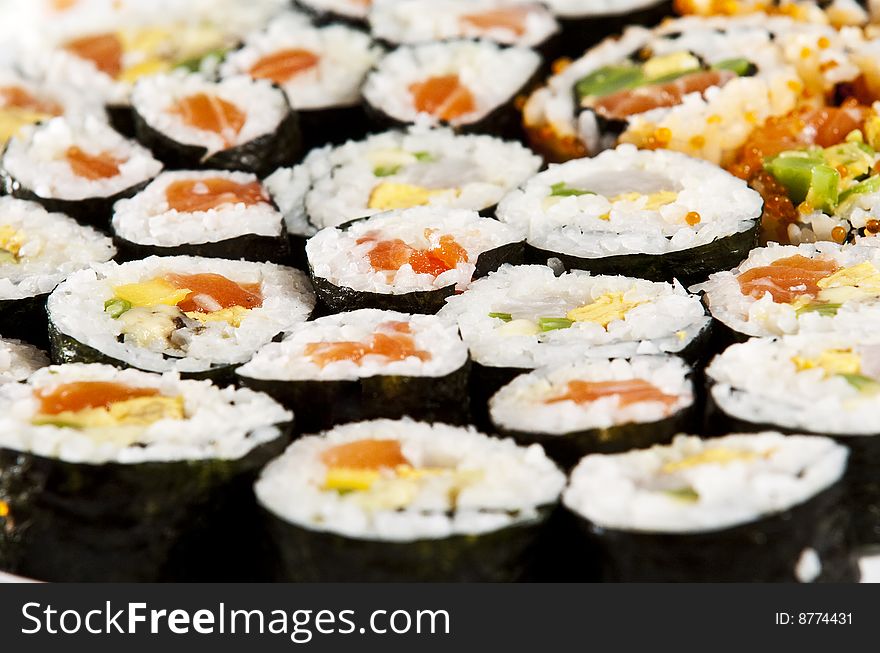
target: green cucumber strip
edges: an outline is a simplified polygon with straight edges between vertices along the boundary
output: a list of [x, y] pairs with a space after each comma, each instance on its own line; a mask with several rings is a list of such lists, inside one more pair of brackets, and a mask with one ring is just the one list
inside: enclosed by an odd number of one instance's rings
[[673, 498], [683, 501], [691, 502], [695, 502], [699, 500], [699, 495], [693, 488], [687, 487], [679, 489], [665, 491], [665, 493]]
[[565, 318], [538, 318], [538, 325], [541, 330], [545, 332], [568, 329], [573, 325], [573, 321]]
[[500, 319], [505, 322], [509, 322], [513, 319], [511, 313], [490, 313], [487, 315], [491, 318]]
[[559, 182], [551, 186], [551, 197], [564, 197], [571, 196], [594, 195], [596, 194], [591, 191], [577, 189], [567, 186], [565, 182]]
[[16, 263], [17, 259], [15, 255], [11, 252], [4, 249], [0, 249], [0, 263]]
[[823, 159], [812, 156], [810, 152], [804, 151], [800, 152], [786, 152], [765, 160], [765, 169], [785, 187], [789, 194], [790, 199], [796, 204], [803, 202], [809, 193], [812, 180], [813, 167], [823, 164]]
[[115, 298], [106, 301], [104, 305], [104, 310], [114, 319], [118, 318], [123, 314], [132, 308], [132, 304], [126, 300]]
[[418, 162], [427, 162], [436, 161], [437, 157], [430, 152], [426, 151], [420, 151], [412, 153]]
[[868, 194], [878, 192], [880, 192], [880, 175], [871, 177], [851, 187], [842, 193], [840, 195], [839, 199], [841, 204], [842, 203], [857, 195]]
[[839, 374], [843, 379], [858, 391], [864, 393], [880, 391], [880, 382], [872, 378], [857, 374]]
[[391, 166], [377, 166], [373, 171], [374, 176], [379, 177], [384, 177], [391, 176], [398, 173], [402, 167], [402, 165], [395, 165]]
[[838, 311], [842, 308], [842, 304], [836, 303], [823, 303], [813, 302], [802, 307], [797, 310], [796, 313], [799, 317], [804, 314], [814, 312], [818, 313], [823, 317], [833, 317], [837, 315]]
[[720, 61], [712, 65], [710, 69], [717, 71], [729, 71], [734, 73], [739, 76], [749, 76], [755, 74], [756, 70], [756, 66], [746, 58], [733, 58]]
[[575, 85], [575, 92], [579, 102], [586, 98], [598, 98], [607, 96], [617, 92], [634, 88], [645, 82], [644, 74], [640, 67], [631, 66], [608, 66], [598, 69], [578, 81]]
[[199, 72], [201, 69], [204, 62], [210, 58], [216, 58], [222, 61], [230, 50], [229, 48], [218, 48], [205, 53], [202, 55], [178, 62], [175, 66], [176, 69], [184, 69], [193, 72]]
[[807, 203], [814, 208], [827, 213], [832, 214], [839, 204], [839, 190], [841, 178], [839, 172], [831, 166], [821, 164], [813, 168], [810, 186], [806, 199]]

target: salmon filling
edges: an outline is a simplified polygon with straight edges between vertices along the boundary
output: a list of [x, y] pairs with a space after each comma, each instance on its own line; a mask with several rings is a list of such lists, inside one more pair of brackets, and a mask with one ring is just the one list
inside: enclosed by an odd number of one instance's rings
[[48, 394], [38, 390], [35, 395], [40, 402], [40, 413], [47, 415], [56, 415], [67, 412], [77, 413], [87, 409], [102, 408], [110, 408], [113, 404], [139, 398], [159, 396], [159, 390], [155, 388], [137, 388], [118, 383], [99, 381], [81, 381], [60, 385]]
[[16, 86], [7, 86], [5, 87], [0, 87], [0, 107], [17, 109], [31, 111], [52, 116], [58, 116], [63, 112], [62, 108], [57, 104], [49, 101], [44, 101], [37, 98], [23, 88]]
[[413, 105], [418, 112], [430, 114], [444, 121], [450, 122], [468, 114], [473, 113], [476, 109], [476, 101], [470, 90], [462, 84], [457, 74], [437, 76], [410, 85], [409, 90], [413, 98]]
[[678, 401], [678, 397], [666, 394], [652, 384], [641, 379], [631, 379], [633, 380], [594, 382], [576, 380], [568, 382], [565, 394], [545, 401], [549, 404], [571, 401], [580, 404], [591, 403], [603, 398], [612, 396], [617, 397], [621, 407], [644, 402], [660, 402], [669, 407], [673, 405]]
[[302, 49], [287, 49], [267, 55], [256, 62], [251, 68], [249, 72], [252, 77], [260, 79], [268, 79], [278, 84], [284, 84], [294, 77], [307, 71], [317, 66], [320, 60], [319, 56], [310, 51]]
[[777, 260], [768, 266], [753, 268], [739, 275], [738, 280], [742, 293], [759, 299], [769, 292], [775, 303], [790, 303], [805, 295], [814, 296], [820, 291], [819, 282], [835, 273], [840, 267], [834, 260], [812, 259], [798, 255]]
[[[408, 335], [410, 328], [408, 323], [393, 322], [380, 325], [377, 331], [367, 343], [346, 341], [342, 342], [332, 342], [310, 343], [306, 346], [304, 354], [322, 368], [332, 363], [342, 361], [351, 361], [358, 365], [362, 364], [364, 358], [371, 355], [381, 356], [390, 361], [401, 361], [411, 357], [416, 357], [423, 361], [431, 360], [431, 354], [416, 347], [414, 338]], [[382, 333], [388, 330], [392, 333]]]
[[70, 146], [65, 153], [65, 158], [75, 175], [93, 181], [115, 177], [120, 174], [120, 167], [126, 160], [114, 157], [111, 153], [103, 152], [96, 155], [89, 154], [76, 146]]
[[321, 456], [321, 462], [330, 468], [335, 468], [378, 471], [384, 469], [394, 469], [400, 466], [407, 466], [411, 465], [402, 452], [400, 441], [394, 440], [364, 439], [336, 446], [324, 451]]
[[63, 48], [81, 59], [92, 62], [98, 70], [113, 78], [117, 78], [123, 70], [123, 57], [124, 51], [123, 46], [118, 36], [112, 33], [108, 33], [75, 39], [65, 44]]
[[489, 10], [482, 12], [462, 15], [460, 21], [466, 27], [470, 27], [483, 32], [488, 32], [492, 30], [503, 30], [511, 32], [520, 38], [526, 31], [526, 21], [530, 12], [527, 7], [511, 7], [513, 8]]
[[[371, 265], [375, 270], [384, 271], [396, 271], [408, 263], [416, 273], [437, 276], [455, 268], [460, 263], [469, 261], [467, 251], [449, 235], [443, 235], [439, 240], [438, 246], [427, 250], [413, 248], [400, 239], [378, 241], [375, 237], [367, 236], [360, 238], [356, 243], [376, 242], [368, 255]], [[426, 237], [430, 237], [431, 233], [426, 233]]]
[[218, 274], [208, 273], [190, 275], [170, 274], [164, 278], [176, 288], [190, 290], [189, 294], [176, 305], [184, 312], [211, 313], [234, 307], [249, 309], [262, 307], [262, 297], [260, 284], [239, 284]]
[[179, 100], [170, 108], [170, 112], [179, 116], [186, 125], [199, 130], [214, 133], [222, 137], [227, 147], [232, 145], [246, 122], [247, 118], [246, 113], [233, 104], [217, 96], [204, 93], [198, 93]]
[[232, 204], [242, 204], [249, 206], [269, 202], [260, 183], [256, 181], [244, 184], [239, 183], [229, 179], [219, 178], [207, 178], [209, 179], [179, 180], [169, 184], [165, 191], [166, 199], [170, 209], [186, 213], [205, 211]]

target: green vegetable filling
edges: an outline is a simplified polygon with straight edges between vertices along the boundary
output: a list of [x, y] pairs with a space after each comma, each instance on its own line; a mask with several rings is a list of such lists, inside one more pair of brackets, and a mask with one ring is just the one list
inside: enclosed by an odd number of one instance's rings
[[123, 314], [132, 309], [132, 304], [125, 300], [116, 298], [105, 301], [104, 310], [114, 319], [118, 319]]
[[572, 196], [595, 195], [596, 193], [586, 190], [581, 190], [567, 186], [565, 182], [559, 182], [551, 186], [551, 190], [550, 197], [567, 197]]

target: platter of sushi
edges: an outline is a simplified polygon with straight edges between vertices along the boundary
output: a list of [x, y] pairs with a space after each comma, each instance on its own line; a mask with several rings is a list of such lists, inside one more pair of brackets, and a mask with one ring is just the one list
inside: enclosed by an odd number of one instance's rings
[[750, 2], [611, 0], [41, 0], [0, 2], [0, 580], [60, 581], [849, 582], [880, 580], [880, 107], [880, 6], [855, 0]]

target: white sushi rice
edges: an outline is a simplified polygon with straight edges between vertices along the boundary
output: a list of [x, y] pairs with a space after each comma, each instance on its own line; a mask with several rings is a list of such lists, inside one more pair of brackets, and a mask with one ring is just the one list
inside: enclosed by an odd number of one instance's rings
[[866, 388], [861, 390], [847, 380], [845, 374], [829, 372], [819, 364], [828, 352], [843, 353], [858, 358], [859, 368], [850, 372], [871, 379], [880, 379], [880, 339], [856, 337], [841, 334], [825, 333], [821, 334], [787, 336], [776, 339], [754, 339], [730, 347], [714, 359], [705, 372], [712, 383], [711, 397], [726, 415], [752, 423], [777, 426], [788, 430], [839, 435], [880, 435], [880, 416], [877, 411], [877, 389]]
[[48, 212], [38, 204], [9, 197], [0, 197], [0, 230], [15, 232], [13, 238], [21, 246], [14, 261], [5, 257], [0, 260], [0, 300], [17, 300], [48, 293], [68, 276], [93, 264], [106, 262], [116, 254], [112, 241], [92, 228], [79, 225], [76, 221], [61, 214]]
[[567, 18], [615, 16], [638, 11], [662, 4], [664, 0], [543, 0], [545, 4], [553, 10], [556, 15]]
[[368, 77], [363, 90], [364, 99], [373, 107], [401, 122], [434, 125], [440, 124], [440, 120], [434, 116], [417, 111], [413, 104], [413, 97], [409, 90], [411, 84], [420, 83], [431, 77], [458, 74], [460, 82], [473, 94], [476, 109], [451, 121], [452, 125], [463, 125], [477, 122], [502, 105], [513, 101], [515, 95], [523, 88], [536, 72], [541, 62], [540, 56], [532, 50], [520, 47], [503, 47], [492, 42], [463, 40], [400, 47], [384, 57]]
[[[517, 0], [434, 0], [429, 3], [418, 0], [374, 0], [369, 15], [371, 31], [374, 37], [394, 44], [408, 44], [462, 38], [484, 38], [502, 43], [533, 47], [542, 44], [560, 29], [551, 11], [542, 4]], [[485, 30], [467, 20], [468, 16], [507, 10], [525, 9], [522, 33], [501, 25]]]
[[49, 365], [49, 360], [45, 353], [33, 346], [14, 339], [0, 339], [0, 385], [23, 381], [29, 377], [32, 373], [41, 368]]
[[[184, 171], [163, 173], [140, 193], [129, 199], [119, 201], [115, 204], [112, 225], [114, 233], [123, 239], [142, 245], [173, 247], [185, 244], [216, 242], [251, 235], [279, 237], [283, 230], [283, 217], [273, 205], [267, 193], [263, 193], [265, 201], [257, 204], [229, 203], [205, 211], [183, 212], [170, 208], [166, 194], [168, 187], [175, 182], [220, 179], [229, 180], [242, 185], [260, 182], [256, 176], [247, 172], [207, 171]], [[209, 188], [202, 186], [206, 193]]]
[[[289, 232], [311, 236], [317, 228], [331, 227], [378, 213], [380, 209], [370, 208], [370, 196], [381, 183], [405, 184], [433, 190], [445, 189], [453, 191], [427, 197], [428, 206], [478, 210], [483, 210], [496, 205], [505, 193], [524, 181], [540, 169], [542, 159], [520, 144], [482, 135], [455, 135], [450, 129], [413, 129], [406, 131], [389, 131], [338, 146], [313, 150], [299, 166], [278, 170], [264, 181], [284, 214]], [[374, 174], [382, 168], [383, 177]]]
[[[573, 471], [563, 501], [568, 508], [600, 527], [616, 530], [683, 534], [727, 529], [782, 512], [808, 501], [840, 480], [846, 468], [848, 449], [825, 437], [789, 436], [769, 432], [755, 435], [736, 435], [706, 440], [692, 436], [678, 436], [671, 445], [615, 455], [589, 455]], [[726, 464], [709, 463], [672, 467], [691, 457], [718, 450], [743, 456]], [[680, 498], [682, 489], [696, 494], [693, 498]]]
[[[176, 72], [171, 74], [149, 76], [142, 79], [135, 85], [131, 98], [133, 108], [150, 127], [179, 143], [207, 148], [206, 157], [229, 148], [245, 144], [257, 138], [274, 132], [291, 110], [284, 92], [267, 80], [256, 80], [244, 75], [230, 77], [218, 82], [211, 81], [200, 75]], [[177, 102], [200, 93], [217, 97], [233, 105], [246, 114], [245, 122], [238, 133], [229, 133], [222, 135], [187, 125], [180, 116], [171, 110]]]
[[[153, 257], [125, 264], [107, 263], [74, 274], [48, 298], [49, 318], [58, 331], [106, 355], [147, 371], [199, 372], [208, 370], [214, 365], [240, 364], [248, 360], [260, 348], [279, 334], [306, 320], [314, 307], [315, 299], [305, 274], [291, 268], [271, 264], [180, 256], [176, 257]], [[202, 273], [220, 274], [239, 284], [261, 284], [262, 307], [249, 310], [237, 328], [222, 320], [178, 328], [172, 334], [177, 347], [171, 345], [148, 347], [119, 341], [126, 327], [126, 320], [113, 318], [105, 309], [105, 302], [114, 298], [114, 287], [126, 284], [141, 283], [168, 274], [198, 274]]]
[[[94, 117], [89, 116], [80, 121], [60, 117], [24, 129], [10, 141], [0, 164], [23, 188], [33, 191], [38, 196], [49, 199], [78, 200], [99, 197], [109, 197], [154, 178], [162, 169], [162, 164], [154, 158], [146, 148], [123, 137], [104, 122]], [[93, 180], [77, 175], [64, 156], [70, 147], [77, 147], [88, 155], [95, 156], [106, 154], [119, 161], [119, 173], [113, 176]]]
[[[692, 383], [689, 378], [691, 370], [681, 359], [674, 357], [646, 356], [626, 360], [622, 359], [573, 362], [563, 366], [544, 368], [519, 376], [496, 393], [490, 400], [489, 407], [493, 424], [507, 431], [553, 434], [559, 436], [594, 429], [603, 429], [623, 424], [658, 422], [692, 405], [694, 400]], [[571, 400], [553, 401], [567, 392], [569, 381], [579, 381], [596, 383], [637, 380], [651, 384], [664, 394], [677, 398], [673, 404], [655, 401], [642, 401], [626, 405], [620, 405], [620, 395], [609, 395], [588, 403], [579, 403]]]
[[[455, 327], [432, 315], [412, 315], [389, 311], [364, 309], [325, 317], [297, 326], [280, 342], [269, 343], [257, 352], [251, 360], [236, 371], [239, 376], [256, 379], [284, 381], [324, 381], [355, 380], [377, 376], [440, 377], [446, 376], [466, 365], [468, 352]], [[310, 344], [345, 342], [368, 343], [383, 324], [395, 322], [408, 324], [410, 332], [406, 334], [413, 339], [415, 349], [431, 356], [427, 361], [414, 355], [399, 361], [375, 354], [367, 355], [359, 363], [349, 360], [335, 361], [321, 367], [304, 352]], [[393, 335], [394, 331], [381, 331]]]
[[[572, 271], [557, 278], [551, 268], [542, 266], [512, 266], [506, 265], [484, 279], [476, 280], [466, 293], [448, 299], [439, 315], [456, 322], [475, 362], [488, 367], [534, 368], [566, 365], [576, 356], [596, 358], [630, 358], [634, 356], [681, 352], [706, 328], [710, 320], [698, 298], [687, 293], [679, 284], [661, 283], [618, 276], [594, 276], [582, 271]], [[638, 304], [619, 319], [610, 322], [606, 328], [596, 322], [575, 322], [570, 328], [541, 332], [535, 325], [538, 318], [563, 318], [572, 310], [591, 303], [607, 293], [622, 293], [625, 300]], [[493, 313], [511, 314], [510, 323], [489, 315]]]
[[[540, 249], [587, 258], [594, 258], [635, 253], [658, 254], [695, 248], [752, 229], [761, 215], [763, 203], [760, 195], [748, 187], [746, 183], [712, 164], [671, 151], [641, 151], [630, 145], [624, 145], [590, 159], [581, 159], [550, 167], [504, 198], [496, 211], [499, 219], [529, 234], [529, 243]], [[553, 197], [553, 187], [558, 184], [589, 193], [577, 196]], [[693, 226], [687, 222], [688, 214], [697, 213], [699, 222]], [[651, 205], [658, 196], [660, 206]]]
[[219, 70], [224, 77], [242, 74], [247, 75], [253, 66], [262, 58], [277, 52], [290, 49], [305, 50], [319, 57], [317, 65], [294, 76], [281, 85], [295, 110], [307, 110], [356, 105], [360, 100], [360, 88], [368, 72], [380, 58], [382, 50], [374, 45], [369, 36], [360, 31], [341, 25], [316, 27], [305, 22], [302, 15], [290, 12], [275, 19], [262, 31], [250, 36], [242, 48], [229, 54]]
[[800, 333], [825, 333], [857, 330], [863, 333], [875, 332], [880, 324], [880, 293], [858, 293], [842, 303], [835, 315], [824, 315], [818, 311], [799, 311], [797, 307], [786, 303], [775, 303], [769, 291], [759, 298], [743, 294], [738, 279], [739, 275], [753, 268], [768, 266], [778, 260], [798, 255], [808, 258], [816, 258], [835, 261], [841, 268], [853, 267], [863, 263], [869, 263], [880, 270], [880, 248], [871, 245], [867, 238], [862, 244], [842, 246], [832, 242], [820, 242], [795, 246], [783, 246], [772, 242], [766, 247], [753, 250], [745, 261], [736, 269], [711, 275], [708, 281], [691, 288], [691, 292], [702, 292], [713, 317], [735, 331], [750, 336], [764, 337]]
[[[439, 424], [431, 425], [405, 420], [400, 421], [379, 420], [342, 426], [320, 435], [302, 438], [290, 446], [283, 456], [270, 463], [263, 471], [254, 489], [261, 504], [280, 518], [303, 528], [367, 540], [408, 541], [445, 538], [456, 535], [477, 535], [505, 528], [535, 519], [538, 509], [555, 503], [565, 483], [565, 477], [537, 445], [526, 448], [517, 446], [513, 441], [490, 438], [473, 430]], [[334, 446], [365, 439], [400, 440], [403, 454], [413, 467], [449, 470], [450, 474], [437, 475], [413, 486], [411, 500], [401, 509], [372, 509], [361, 504], [358, 492], [343, 493], [324, 489], [327, 468], [320, 459], [322, 453]], [[456, 490], [456, 474], [471, 479]]]
[[[418, 207], [399, 211], [392, 211], [356, 222], [346, 229], [332, 228], [322, 229], [306, 243], [306, 252], [313, 276], [327, 280], [336, 286], [343, 286], [357, 291], [387, 294], [404, 294], [412, 292], [437, 290], [453, 285], [462, 292], [471, 283], [480, 254], [507, 245], [523, 241], [523, 236], [514, 229], [497, 221], [480, 217], [477, 212], [465, 210], [444, 210], [431, 207]], [[374, 269], [370, 261], [369, 254], [379, 241], [400, 239], [407, 245], [419, 250], [428, 250], [438, 246], [441, 236], [452, 236], [457, 244], [467, 251], [467, 261], [458, 262], [457, 266], [438, 275], [415, 272], [409, 263], [391, 271]], [[357, 241], [368, 236], [375, 236], [376, 241]]]
[[295, 0], [295, 2], [305, 8], [318, 14], [331, 13], [350, 19], [361, 20], [366, 19], [369, 10], [370, 0]]
[[[282, 436], [278, 425], [291, 421], [292, 415], [267, 395], [246, 389], [220, 388], [207, 381], [182, 380], [175, 374], [158, 375], [131, 369], [120, 370], [112, 366], [92, 364], [70, 364], [48, 367], [33, 374], [27, 383], [0, 385], [0, 446], [71, 463], [105, 464], [110, 463], [130, 464], [215, 459], [239, 459], [257, 447]], [[53, 425], [36, 425], [31, 422], [41, 409], [37, 393], [50, 393], [63, 384], [78, 382], [112, 382], [139, 388], [155, 388], [165, 397], [182, 397], [184, 404], [184, 419], [162, 419], [145, 426], [122, 425], [115, 427], [87, 428], [71, 428]]]

